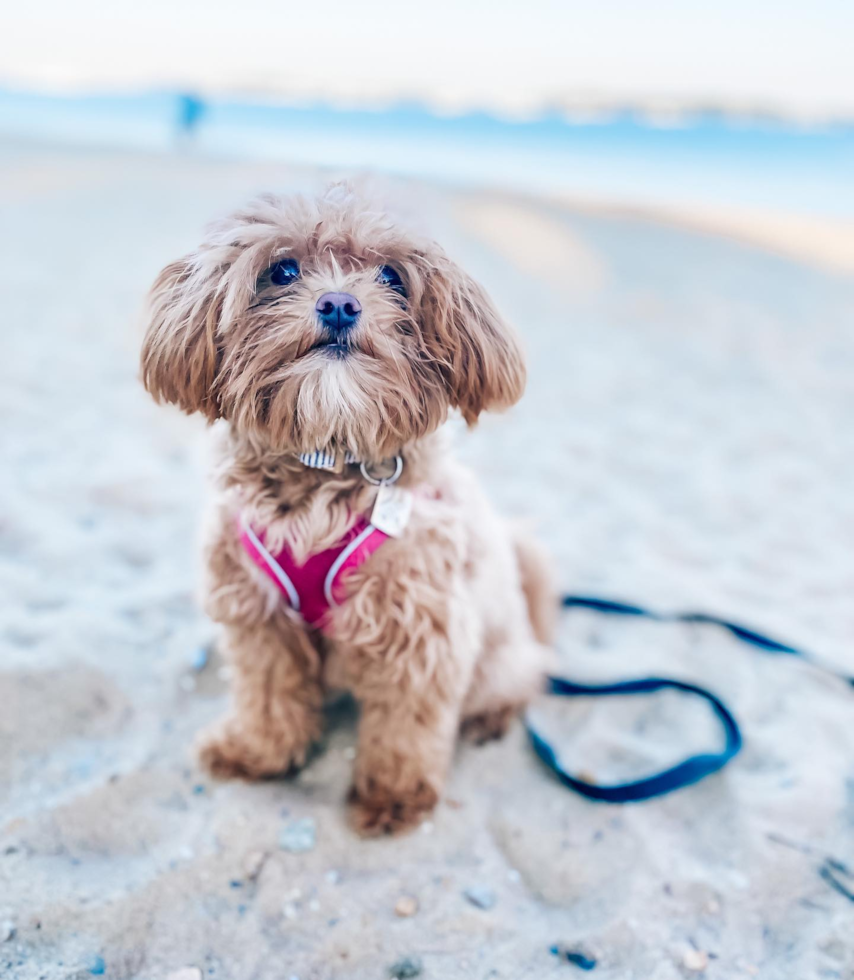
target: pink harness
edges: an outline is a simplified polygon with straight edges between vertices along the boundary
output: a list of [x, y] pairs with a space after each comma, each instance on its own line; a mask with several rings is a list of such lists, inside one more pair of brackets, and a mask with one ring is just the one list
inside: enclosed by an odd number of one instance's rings
[[273, 581], [288, 601], [291, 607], [309, 625], [322, 628], [330, 610], [339, 605], [342, 598], [344, 573], [362, 565], [390, 537], [361, 517], [352, 528], [332, 547], [308, 557], [303, 564], [298, 564], [287, 547], [274, 555], [264, 545], [264, 531], [257, 532], [244, 521], [240, 526], [242, 545], [253, 560]]

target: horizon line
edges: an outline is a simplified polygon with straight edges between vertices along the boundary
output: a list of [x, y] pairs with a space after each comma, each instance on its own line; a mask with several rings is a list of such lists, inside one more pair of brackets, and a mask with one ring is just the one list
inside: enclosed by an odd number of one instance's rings
[[565, 93], [539, 99], [523, 108], [477, 99], [446, 100], [421, 93], [389, 93], [383, 96], [366, 94], [344, 96], [329, 92], [300, 92], [286, 86], [188, 84], [178, 79], [115, 84], [82, 80], [71, 83], [41, 83], [0, 76], [0, 93], [58, 99], [83, 98], [113, 98], [117, 100], [154, 95], [189, 96], [213, 103], [220, 101], [298, 109], [321, 108], [342, 112], [386, 112], [404, 108], [419, 109], [437, 118], [460, 118], [471, 115], [484, 115], [505, 122], [533, 122], [558, 115], [569, 124], [606, 124], [620, 117], [634, 117], [655, 128], [679, 128], [692, 122], [715, 117], [735, 123], [787, 123], [801, 128], [847, 126], [854, 125], [854, 110], [805, 110], [764, 99], [701, 99], [666, 95], [640, 98], [604, 96], [588, 92]]

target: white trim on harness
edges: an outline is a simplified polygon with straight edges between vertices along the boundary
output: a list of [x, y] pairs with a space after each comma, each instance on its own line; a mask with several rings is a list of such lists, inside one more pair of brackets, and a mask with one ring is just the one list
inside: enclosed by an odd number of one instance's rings
[[360, 534], [349, 543], [337, 557], [328, 572], [324, 582], [324, 595], [330, 607], [335, 607], [339, 605], [334, 599], [332, 592], [335, 577], [343, 565], [350, 556], [376, 529], [373, 524], [368, 524]]
[[247, 522], [241, 517], [242, 526], [253, 546], [262, 555], [270, 570], [286, 591], [292, 607], [295, 611], [300, 612], [300, 600], [296, 589], [291, 579], [264, 545]]

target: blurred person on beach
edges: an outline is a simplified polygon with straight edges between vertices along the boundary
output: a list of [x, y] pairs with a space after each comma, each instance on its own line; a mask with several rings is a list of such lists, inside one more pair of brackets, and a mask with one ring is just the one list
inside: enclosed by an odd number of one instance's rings
[[178, 148], [187, 147], [194, 141], [197, 130], [206, 110], [205, 102], [196, 95], [191, 93], [183, 93], [178, 96], [176, 143]]

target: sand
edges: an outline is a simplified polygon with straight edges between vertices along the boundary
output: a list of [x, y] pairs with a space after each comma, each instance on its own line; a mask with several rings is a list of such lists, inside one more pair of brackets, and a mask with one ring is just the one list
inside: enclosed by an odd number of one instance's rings
[[[854, 904], [828, 882], [827, 868], [854, 890], [842, 866], [854, 867], [854, 693], [808, 666], [750, 651], [720, 632], [571, 615], [560, 638], [564, 670], [576, 677], [609, 678], [664, 672], [702, 682], [726, 697], [744, 724], [746, 750], [727, 771], [673, 797], [626, 808], [587, 802], [562, 788], [537, 764], [519, 726], [499, 745], [460, 748], [445, 799], [430, 822], [409, 837], [362, 843], [348, 831], [343, 803], [354, 742], [353, 710], [337, 709], [314, 761], [298, 778], [255, 785], [214, 782], [196, 768], [188, 751], [193, 732], [224, 709], [222, 665], [197, 655], [213, 631], [194, 606], [196, 524], [205, 481], [206, 433], [202, 424], [151, 404], [136, 382], [137, 314], [144, 290], [161, 265], [195, 243], [202, 223], [259, 189], [311, 188], [318, 175], [271, 165], [6, 144], [0, 146], [0, 303], [4, 336], [0, 368], [0, 596], [0, 975], [17, 980], [98, 976], [158, 980], [186, 968], [180, 980], [365, 980], [384, 977], [401, 957], [419, 957], [423, 978], [541, 980], [581, 975], [549, 948], [582, 945], [601, 979], [854, 977]], [[565, 587], [671, 607], [696, 606], [753, 622], [854, 671], [854, 385], [854, 281], [818, 255], [805, 262], [651, 214], [627, 214], [398, 182], [392, 187], [485, 283], [524, 334], [531, 361], [529, 394], [517, 410], [458, 437], [458, 451], [477, 469], [506, 513], [534, 520], [554, 552]], [[537, 710], [574, 766], [603, 780], [646, 770], [718, 738], [700, 706], [667, 696], [644, 702], [539, 704]], [[305, 851], [287, 850], [297, 820], [309, 820]]]

